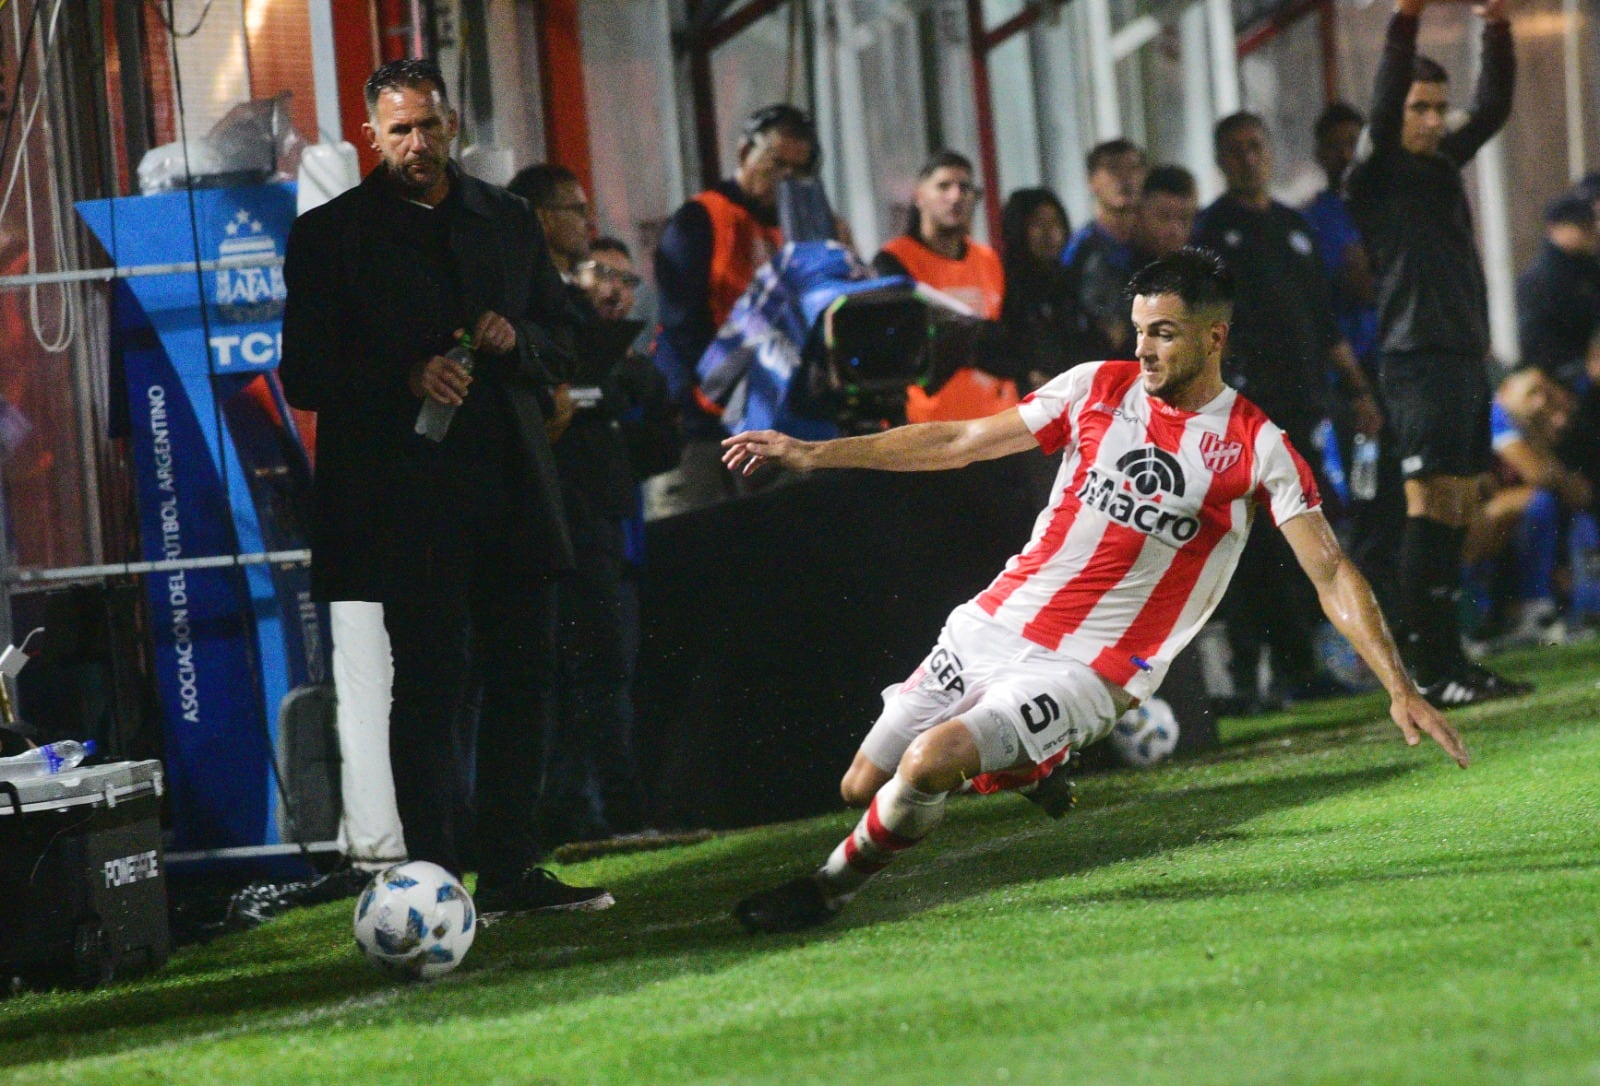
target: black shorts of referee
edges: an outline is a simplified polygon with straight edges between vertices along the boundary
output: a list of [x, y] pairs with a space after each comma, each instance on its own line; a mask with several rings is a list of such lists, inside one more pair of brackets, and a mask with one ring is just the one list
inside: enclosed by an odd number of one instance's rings
[[1402, 475], [1406, 479], [1436, 476], [1474, 476], [1488, 471], [1492, 465], [1490, 426], [1491, 386], [1483, 358], [1419, 352], [1383, 354], [1381, 361], [1380, 388]]

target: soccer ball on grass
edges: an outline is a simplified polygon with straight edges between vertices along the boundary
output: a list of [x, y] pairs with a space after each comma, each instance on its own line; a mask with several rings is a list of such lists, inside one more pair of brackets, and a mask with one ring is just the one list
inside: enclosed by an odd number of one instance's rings
[[394, 865], [377, 874], [358, 899], [354, 916], [354, 935], [367, 960], [386, 970], [413, 979], [430, 979], [454, 970], [471, 946], [478, 926], [474, 904], [462, 884], [444, 868], [423, 860]]
[[1126, 764], [1142, 768], [1155, 765], [1169, 757], [1175, 749], [1179, 738], [1179, 726], [1171, 706], [1163, 699], [1151, 697], [1126, 713], [1114, 725], [1110, 738], [1112, 745]]

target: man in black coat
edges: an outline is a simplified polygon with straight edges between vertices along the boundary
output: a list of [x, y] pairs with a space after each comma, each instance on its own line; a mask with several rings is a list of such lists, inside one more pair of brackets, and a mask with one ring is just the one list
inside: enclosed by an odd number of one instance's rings
[[[554, 577], [572, 566], [572, 553], [545, 427], [552, 389], [570, 354], [570, 315], [533, 211], [521, 199], [462, 174], [448, 156], [458, 125], [438, 69], [430, 61], [406, 60], [384, 65], [365, 84], [369, 118], [362, 131], [384, 160], [361, 185], [298, 219], [288, 239], [282, 382], [291, 404], [319, 412], [312, 589], [320, 598], [381, 601], [394, 659], [389, 755], [408, 855], [461, 873], [463, 849], [452, 813], [464, 774], [458, 728], [473, 690], [481, 691], [476, 740], [477, 902], [482, 913], [607, 907], [613, 899], [602, 889], [569, 887], [538, 866], [532, 814], [553, 668]], [[415, 430], [426, 401], [454, 410], [444, 439], [435, 442]], [[470, 334], [476, 355], [470, 370], [445, 354], [462, 333]]]

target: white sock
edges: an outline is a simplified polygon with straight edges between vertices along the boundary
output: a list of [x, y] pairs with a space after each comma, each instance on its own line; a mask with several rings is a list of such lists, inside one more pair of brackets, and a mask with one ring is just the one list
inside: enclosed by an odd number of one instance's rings
[[916, 790], [897, 775], [878, 791], [858, 825], [835, 849], [815, 875], [831, 902], [839, 903], [851, 896], [869, 879], [888, 865], [894, 855], [914, 845], [934, 829], [944, 815], [947, 793], [929, 793]]

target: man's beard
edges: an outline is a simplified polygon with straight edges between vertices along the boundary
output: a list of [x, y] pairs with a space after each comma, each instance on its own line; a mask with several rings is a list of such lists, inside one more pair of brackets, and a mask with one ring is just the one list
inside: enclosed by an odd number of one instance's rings
[[407, 164], [403, 163], [396, 165], [385, 159], [384, 163], [390, 183], [404, 196], [411, 197], [424, 195], [433, 188], [445, 174], [443, 169], [429, 181], [415, 181], [407, 169]]

